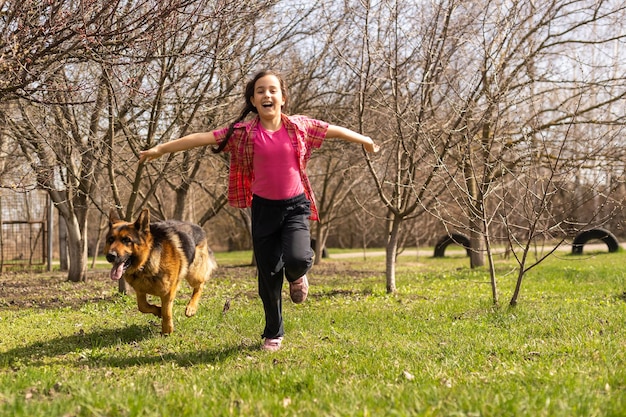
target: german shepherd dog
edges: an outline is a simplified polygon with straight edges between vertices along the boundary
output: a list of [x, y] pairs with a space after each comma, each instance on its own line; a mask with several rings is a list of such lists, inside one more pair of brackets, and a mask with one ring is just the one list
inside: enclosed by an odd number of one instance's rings
[[[139, 311], [152, 314], [162, 318], [162, 335], [170, 335], [174, 329], [172, 314], [173, 303], [181, 280], [185, 278], [194, 291], [184, 313], [189, 318], [196, 313], [204, 284], [217, 266], [211, 250], [208, 246], [205, 232], [200, 226], [185, 222], [172, 220], [150, 223], [150, 210], [144, 209], [134, 223], [121, 220], [113, 208], [109, 215], [109, 229], [106, 239], [105, 251], [107, 261], [112, 264], [111, 279], [118, 280], [123, 277], [135, 291]], [[150, 304], [147, 300], [147, 293], [161, 298], [161, 306]]]

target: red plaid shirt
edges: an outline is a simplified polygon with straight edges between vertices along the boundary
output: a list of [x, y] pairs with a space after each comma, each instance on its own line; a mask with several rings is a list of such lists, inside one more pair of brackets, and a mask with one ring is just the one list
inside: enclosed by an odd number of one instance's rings
[[[259, 121], [258, 117], [251, 120], [235, 124], [233, 133], [224, 150], [230, 153], [230, 168], [228, 194], [229, 204], [235, 207], [242, 208], [250, 207], [252, 202], [252, 195], [251, 186], [254, 176], [253, 165], [254, 149], [252, 136]], [[315, 203], [314, 196], [310, 182], [305, 170], [313, 149], [320, 147], [326, 136], [328, 123], [303, 116], [289, 116], [282, 114], [282, 121], [288, 132], [294, 149], [298, 157], [299, 170], [306, 196], [311, 203], [311, 220], [319, 220], [318, 211]], [[228, 127], [213, 131], [218, 144], [225, 139]]]

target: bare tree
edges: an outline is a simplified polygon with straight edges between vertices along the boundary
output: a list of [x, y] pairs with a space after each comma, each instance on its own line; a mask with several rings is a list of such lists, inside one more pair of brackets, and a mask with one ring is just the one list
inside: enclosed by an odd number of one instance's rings
[[32, 94], [47, 89], [47, 82], [70, 62], [75, 63], [125, 52], [133, 44], [143, 42], [167, 29], [167, 25], [161, 25], [176, 11], [185, 11], [195, 0], [169, 0], [165, 1], [141, 0], [98, 2], [83, 0], [66, 0], [50, 2], [42, 2], [38, 0], [26, 0], [18, 2], [2, 1], [0, 25], [0, 101], [15, 97], [38, 99]]
[[[450, 228], [465, 230], [470, 234], [471, 267], [484, 265], [484, 250], [491, 254], [490, 228], [496, 227], [495, 217], [486, 215], [485, 209], [499, 205], [491, 200], [497, 182], [517, 167], [521, 169], [529, 164], [529, 140], [545, 145], [561, 129], [560, 138], [573, 136], [564, 132], [564, 126], [598, 123], [611, 126], [621, 123], [623, 116], [597, 117], [600, 111], [624, 99], [623, 76], [614, 73], [591, 80], [575, 79], [575, 62], [583, 72], [617, 67], [614, 60], [599, 66], [581, 59], [584, 47], [609, 52], [607, 45], [618, 45], [625, 32], [608, 30], [623, 14], [624, 6], [617, 2], [562, 1], [556, 0], [539, 4], [524, 2], [505, 3], [500, 1], [464, 2], [451, 0], [442, 3], [398, 2], [373, 3], [366, 1], [355, 4], [351, 16], [362, 34], [360, 48], [341, 50], [346, 64], [360, 77], [361, 119], [364, 126], [375, 123], [380, 136], [387, 138], [381, 158], [370, 164], [382, 201], [389, 211], [386, 276], [388, 293], [395, 291], [395, 263], [403, 222], [426, 212], [436, 215]], [[586, 159], [590, 154], [572, 148], [566, 141], [567, 154]], [[577, 109], [572, 105], [595, 91], [593, 103], [584, 103]], [[554, 186], [564, 180], [558, 174]], [[508, 230], [501, 221], [499, 230]], [[598, 85], [606, 86], [601, 95]], [[606, 139], [616, 136], [599, 134]]]
[[43, 95], [47, 102], [56, 104], [41, 105], [37, 103], [20, 102], [19, 113], [13, 113], [10, 124], [14, 140], [19, 143], [32, 168], [36, 172], [38, 185], [47, 190], [53, 202], [66, 222], [68, 243], [68, 256], [70, 260], [68, 278], [73, 281], [84, 281], [87, 267], [87, 244], [86, 235], [89, 198], [94, 189], [98, 160], [102, 158], [102, 144], [97, 139], [97, 125], [103, 109], [102, 105], [105, 94], [101, 89], [92, 105], [89, 122], [82, 125], [73, 103], [85, 103], [84, 91], [72, 93], [69, 87], [69, 75], [59, 72], [57, 78], [60, 88], [51, 90], [50, 94]]
[[20, 184], [24, 183], [23, 177], [27, 177], [26, 183], [32, 183], [32, 177], [28, 179], [30, 171], [23, 168], [26, 162], [20, 155], [21, 154], [18, 143], [11, 139], [10, 130], [8, 129], [9, 117], [0, 107], [0, 183], [2, 187], [7, 187], [14, 188]]
[[[618, 43], [624, 32], [600, 31], [597, 27], [606, 27], [623, 17], [625, 9], [621, 3], [553, 0], [539, 4], [523, 2], [511, 4], [509, 8], [498, 2], [487, 2], [472, 19], [475, 23], [475, 36], [457, 56], [457, 64], [469, 70], [462, 88], [457, 89], [453, 101], [464, 104], [457, 109], [461, 128], [456, 135], [460, 139], [450, 161], [440, 173], [448, 184], [451, 198], [441, 199], [433, 194], [440, 218], [453, 227], [461, 227], [451, 217], [444, 214], [450, 201], [456, 201], [468, 218], [467, 227], [474, 238], [484, 242], [489, 260], [493, 301], [498, 302], [493, 250], [496, 242], [505, 240], [518, 263], [518, 283], [510, 304], [516, 304], [524, 274], [554, 251], [565, 238], [581, 228], [606, 221], [613, 213], [600, 220], [598, 210], [592, 210], [585, 220], [574, 222], [572, 216], [590, 201], [598, 197], [605, 202], [610, 201], [612, 190], [597, 174], [597, 169], [608, 154], [623, 146], [616, 139], [615, 126], [621, 124], [624, 116], [607, 111], [614, 103], [625, 100], [626, 93], [623, 77], [605, 73], [603, 67], [613, 67], [619, 55], [612, 55], [610, 46]], [[579, 188], [580, 197], [566, 202], [557, 199], [581, 172], [586, 172], [585, 185]], [[532, 262], [530, 256], [534, 243], [539, 239], [555, 243]], [[603, 50], [606, 54], [603, 63], [581, 58], [594, 50]], [[597, 85], [603, 85], [603, 93], [597, 93]], [[462, 8], [463, 14], [470, 15], [472, 10]]]
[[[85, 281], [87, 258], [87, 211], [101, 170], [99, 164], [104, 159], [105, 139], [115, 131], [114, 121], [110, 116], [110, 97], [108, 70], [117, 65], [127, 65], [132, 56], [132, 50], [140, 45], [147, 50], [157, 35], [167, 37], [177, 28], [170, 25], [170, 19], [178, 13], [186, 13], [194, 2], [178, 1], [157, 2], [146, 0], [100, 4], [78, 0], [54, 3], [28, 2], [6, 4], [6, 19], [2, 20], [7, 36], [3, 37], [3, 66], [0, 70], [5, 76], [1, 91], [6, 111], [11, 111], [12, 138], [18, 143], [36, 175], [39, 185], [46, 188], [67, 224], [70, 265], [68, 279], [72, 281]], [[17, 98], [21, 101], [8, 108], [7, 100]]]
[[351, 205], [353, 191], [355, 186], [365, 180], [365, 171], [358, 161], [362, 161], [362, 157], [355, 155], [354, 149], [350, 149], [350, 144], [334, 142], [326, 142], [324, 151], [314, 158], [309, 168], [310, 176], [316, 187], [316, 197], [320, 219], [314, 229], [315, 251], [318, 255], [315, 260], [316, 264], [321, 262], [322, 255], [330, 229], [345, 221], [347, 217], [352, 216], [363, 208], [358, 205]]
[[435, 174], [441, 167], [449, 150], [457, 139], [449, 133], [456, 129], [455, 120], [447, 121], [445, 88], [453, 88], [443, 82], [453, 76], [448, 65], [451, 56], [463, 40], [464, 25], [457, 25], [452, 36], [451, 16], [456, 6], [455, 2], [447, 2], [429, 7], [406, 2], [388, 2], [375, 5], [367, 1], [356, 7], [354, 15], [360, 16], [359, 24], [362, 30], [361, 44], [356, 57], [346, 57], [346, 61], [360, 78], [359, 93], [360, 125], [364, 127], [374, 125], [383, 144], [383, 151], [377, 161], [369, 164], [380, 198], [388, 212], [386, 255], [386, 286], [389, 293], [396, 291], [395, 265], [401, 239], [403, 223], [422, 214], [429, 204], [427, 190], [438, 190], [442, 185], [434, 182], [437, 178]]

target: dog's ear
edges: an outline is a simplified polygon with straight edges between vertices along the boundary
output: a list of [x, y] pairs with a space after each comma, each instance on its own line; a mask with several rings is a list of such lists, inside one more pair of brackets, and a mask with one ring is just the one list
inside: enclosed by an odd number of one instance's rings
[[150, 223], [150, 214], [149, 209], [145, 208], [144, 208], [140, 214], [138, 218], [135, 223], [135, 228], [144, 232], [145, 232], [149, 231]]
[[116, 209], [112, 208], [109, 213], [109, 225], [113, 225], [112, 224], [120, 221], [120, 219], [119, 217]]

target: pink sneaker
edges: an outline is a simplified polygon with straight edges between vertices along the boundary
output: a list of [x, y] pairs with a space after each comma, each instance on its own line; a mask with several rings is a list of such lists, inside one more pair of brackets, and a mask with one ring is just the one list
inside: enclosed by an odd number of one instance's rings
[[289, 282], [291, 300], [296, 304], [300, 304], [306, 300], [308, 293], [308, 287], [309, 289], [308, 281], [306, 275], [304, 275], [293, 282]]
[[278, 351], [281, 347], [283, 337], [279, 337], [277, 338], [265, 338], [262, 348], [264, 350], [273, 352]]

